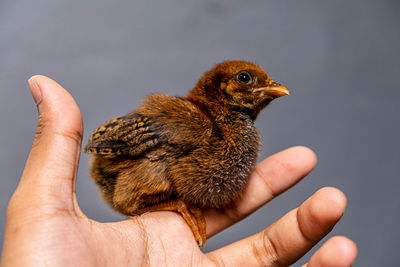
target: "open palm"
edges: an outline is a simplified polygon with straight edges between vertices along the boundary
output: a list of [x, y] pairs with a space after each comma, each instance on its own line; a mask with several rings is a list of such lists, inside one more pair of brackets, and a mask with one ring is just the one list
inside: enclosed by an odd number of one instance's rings
[[[75, 192], [75, 185], [81, 147], [82, 133], [82, 119], [79, 109], [71, 96], [57, 83], [43, 76], [34, 76], [29, 83], [39, 110], [39, 120], [37, 133], [20, 182], [9, 204], [1, 264], [16, 266], [40, 266], [45, 265], [68, 266], [262, 266], [287, 266], [299, 259], [330, 231], [343, 214], [346, 204], [346, 199], [343, 193], [334, 188], [324, 188], [318, 191], [301, 205], [261, 232], [255, 235], [206, 254], [199, 249], [191, 231], [179, 214], [172, 212], [153, 212], [114, 223], [100, 223], [87, 218], [78, 207]], [[313, 152], [303, 147], [294, 147], [269, 157], [258, 165], [251, 175], [242, 199], [237, 201], [224, 211], [204, 210], [207, 225], [207, 236], [210, 237], [240, 220], [295, 184], [312, 170], [317, 161]], [[355, 259], [357, 251], [353, 242], [345, 237], [332, 237], [310, 259], [308, 266], [350, 266]]]

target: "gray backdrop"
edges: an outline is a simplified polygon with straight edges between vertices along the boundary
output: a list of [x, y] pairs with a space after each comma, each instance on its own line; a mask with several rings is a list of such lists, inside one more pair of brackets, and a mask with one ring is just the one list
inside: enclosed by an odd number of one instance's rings
[[[85, 141], [93, 129], [106, 120], [125, 113], [136, 107], [140, 99], [150, 93], [162, 93], [182, 95], [192, 88], [201, 74], [216, 63], [226, 59], [244, 59], [256, 62], [291, 90], [292, 95], [278, 100], [259, 116], [257, 124], [265, 140], [260, 159], [293, 145], [308, 145], [318, 154], [319, 162], [315, 171], [299, 184], [242, 222], [209, 240], [207, 249], [211, 250], [259, 231], [299, 204], [322, 186], [335, 186], [344, 191], [349, 199], [347, 211], [330, 235], [347, 235], [357, 243], [359, 250], [356, 266], [397, 266], [398, 254], [400, 197], [398, 193], [400, 164], [399, 147], [400, 128], [398, 103], [400, 94], [400, 5], [398, 1], [359, 0], [319, 1], [230, 1], [226, 0], [178, 1], [104, 1], [0, 0], [0, 103], [1, 137], [0, 168], [2, 173], [0, 184], [0, 234], [2, 239], [7, 203], [19, 180], [35, 132], [37, 113], [25, 81], [33, 74], [44, 74], [53, 78], [69, 90], [81, 108], [85, 124]], [[114, 221], [122, 218], [107, 207], [98, 196], [97, 188], [88, 177], [88, 155], [82, 155], [77, 187], [80, 206], [89, 217], [101, 221]]]

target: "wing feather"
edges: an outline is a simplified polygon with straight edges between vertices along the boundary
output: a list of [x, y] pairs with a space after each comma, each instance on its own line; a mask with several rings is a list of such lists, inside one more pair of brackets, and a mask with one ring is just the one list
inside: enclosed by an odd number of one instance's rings
[[147, 117], [137, 114], [131, 114], [129, 115], [115, 118], [104, 123], [93, 132], [89, 138], [88, 144], [87, 144], [83, 152], [90, 154], [96, 154], [113, 157], [113, 156], [124, 155], [136, 156], [155, 146], [159, 143], [159, 136], [155, 127], [153, 127], [151, 120]]

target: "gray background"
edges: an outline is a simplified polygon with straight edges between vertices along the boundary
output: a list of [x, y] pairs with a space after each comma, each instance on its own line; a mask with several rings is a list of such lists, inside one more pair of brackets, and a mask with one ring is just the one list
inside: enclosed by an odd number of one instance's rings
[[[104, 1], [0, 0], [0, 113], [1, 131], [0, 169], [2, 173], [0, 183], [0, 234], [3, 238], [4, 219], [7, 203], [18, 182], [34, 136], [37, 114], [25, 81], [33, 74], [44, 74], [53, 78], [69, 90], [81, 108], [85, 124], [85, 140], [93, 129], [106, 120], [125, 113], [136, 107], [140, 99], [150, 93], [184, 94], [193, 87], [200, 75], [214, 64], [226, 59], [244, 59], [254, 61], [263, 67], [276, 79], [291, 89], [292, 95], [278, 100], [259, 116], [257, 124], [263, 135], [264, 143], [260, 159], [293, 145], [308, 145], [319, 155], [318, 167], [301, 183], [237, 225], [208, 241], [208, 251], [259, 231], [299, 204], [319, 188], [326, 186], [336, 186], [347, 194], [349, 201], [346, 213], [330, 235], [347, 235], [358, 243], [359, 255], [355, 266], [396, 266], [398, 259], [400, 195], [398, 194], [400, 165], [399, 148], [400, 127], [399, 123], [400, 69], [400, 5], [398, 1], [359, 0], [355, 1], [282, 1], [230, 1], [206, 0], [198, 1]], [[89, 217], [101, 221], [114, 221], [122, 218], [107, 207], [98, 196], [97, 189], [88, 177], [88, 155], [82, 155], [77, 187], [80, 206]]]

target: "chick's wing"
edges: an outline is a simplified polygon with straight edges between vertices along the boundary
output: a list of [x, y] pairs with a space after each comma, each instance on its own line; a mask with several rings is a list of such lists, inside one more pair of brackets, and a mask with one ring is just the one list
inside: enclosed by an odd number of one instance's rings
[[92, 133], [84, 150], [85, 153], [102, 155], [107, 156], [112, 156], [125, 155], [136, 156], [141, 154], [147, 150], [152, 148], [158, 144], [160, 136], [159, 137], [159, 132], [152, 124], [151, 120], [147, 117], [135, 113], [124, 116], [115, 118], [104, 123]]
[[198, 147], [211, 136], [213, 126], [209, 119], [198, 108], [188, 101], [180, 98], [163, 95], [151, 95], [144, 100], [144, 105], [136, 110], [124, 116], [115, 118], [104, 123], [92, 133], [84, 150], [85, 153], [102, 155], [112, 157], [121, 155], [138, 156], [145, 152], [164, 144], [182, 152], [190, 150]]

